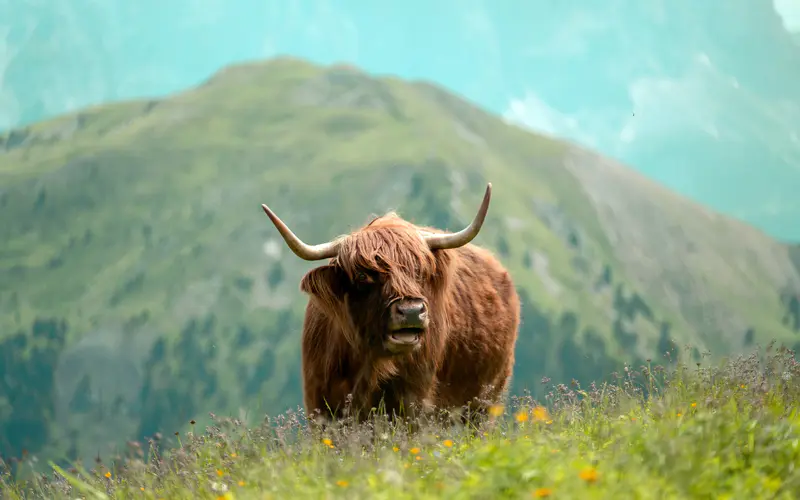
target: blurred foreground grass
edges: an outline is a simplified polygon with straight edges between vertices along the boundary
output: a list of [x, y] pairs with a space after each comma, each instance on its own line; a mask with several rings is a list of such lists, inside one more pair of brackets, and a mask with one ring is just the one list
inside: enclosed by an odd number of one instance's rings
[[178, 446], [162, 453], [158, 435], [147, 444], [130, 442], [127, 457], [118, 457], [106, 466], [100, 459], [90, 472], [81, 467], [15, 483], [6, 468], [0, 483], [3, 498], [135, 498], [152, 499], [349, 498], [796, 498], [800, 489], [800, 366], [791, 350], [768, 347], [765, 352], [730, 360], [719, 366], [626, 367], [611, 384], [581, 386], [553, 386], [544, 403], [525, 397], [511, 399], [507, 407], [495, 406], [477, 428], [425, 420], [414, 433], [377, 415], [368, 425], [337, 425], [321, 433], [306, 426], [303, 414], [292, 412], [265, 420], [261, 426], [249, 429], [234, 419], [213, 417], [213, 426], [177, 436]]

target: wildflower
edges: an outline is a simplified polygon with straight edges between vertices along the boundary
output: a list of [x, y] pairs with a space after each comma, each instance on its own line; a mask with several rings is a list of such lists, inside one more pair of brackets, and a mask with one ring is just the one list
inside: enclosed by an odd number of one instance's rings
[[234, 497], [232, 493], [231, 492], [227, 492], [227, 493], [217, 497], [217, 500], [233, 500]]
[[692, 402], [691, 405], [692, 408], [694, 408], [698, 405], [697, 404], [696, 402]]
[[595, 468], [591, 467], [585, 467], [579, 474], [579, 478], [589, 483], [594, 483], [598, 480], [599, 476], [598, 472]]
[[548, 420], [544, 422], [546, 423], [544, 424], [549, 425], [553, 423], [553, 420]]
[[415, 459], [419, 461], [420, 460], [422, 460], [422, 457], [420, 456], [415, 456]]
[[237, 456], [238, 455], [234, 452], [230, 454], [231, 459], [232, 458], [236, 458]]
[[522, 423], [528, 420], [529, 417], [527, 412], [523, 411], [521, 411], [516, 414], [515, 418], [517, 422]]
[[217, 469], [216, 472], [217, 475], [221, 477], [222, 476], [224, 475], [224, 471], [220, 470], [222, 469]]
[[741, 384], [740, 387], [741, 389], [745, 389], [746, 387], [746, 385], [745, 384]]
[[238, 481], [238, 486], [242, 487], [245, 486], [245, 482], [243, 480], [239, 480], [241, 481]]
[[533, 409], [533, 416], [535, 420], [540, 421], [546, 421], [551, 419], [546, 408], [542, 406], [538, 406]]
[[343, 480], [339, 480], [336, 482], [337, 486], [338, 486], [343, 488], [348, 486], [349, 484], [347, 481]]
[[140, 489], [143, 493], [145, 490], [145, 488], [144, 487], [140, 487]]
[[502, 415], [503, 413], [504, 407], [501, 405], [493, 405], [488, 408], [489, 414], [493, 417], [498, 417]]
[[444, 446], [450, 448], [448, 447], [452, 447], [454, 443], [453, 442], [452, 440], [448, 439], [443, 442], [443, 444]]
[[677, 417], [682, 417], [682, 413], [680, 412], [678, 412], [677, 415]]
[[323, 440], [322, 438], [322, 443], [327, 446], [332, 447], [333, 447], [333, 445], [332, 440], [328, 438], [324, 438]]
[[548, 488], [539, 488], [534, 491], [533, 496], [537, 498], [543, 498], [551, 496], [552, 492], [552, 490]]
[[[224, 493], [228, 491], [228, 487], [227, 484], [214, 481], [212, 481], [210, 486], [213, 491], [221, 493]], [[222, 498], [224, 497], [220, 497], [218, 498]]]
[[395, 452], [398, 452], [399, 450], [400, 449], [396, 446], [395, 446], [391, 449]]
[[105, 476], [105, 477], [110, 479], [112, 475], [110, 472], [106, 472], [104, 476]]
[[409, 450], [411, 454], [416, 455], [420, 452], [420, 449], [416, 447], [414, 447]]

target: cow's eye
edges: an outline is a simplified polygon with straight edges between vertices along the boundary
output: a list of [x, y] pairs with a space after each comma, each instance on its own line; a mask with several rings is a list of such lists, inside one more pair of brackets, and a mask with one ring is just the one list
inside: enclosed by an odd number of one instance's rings
[[370, 290], [375, 284], [375, 277], [367, 272], [360, 271], [355, 274], [354, 279], [354, 284], [355, 288], [361, 292], [366, 292]]

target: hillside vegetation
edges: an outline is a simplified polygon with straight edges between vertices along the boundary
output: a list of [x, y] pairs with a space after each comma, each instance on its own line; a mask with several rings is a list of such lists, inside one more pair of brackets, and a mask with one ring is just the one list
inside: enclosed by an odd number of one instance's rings
[[693, 346], [688, 355], [696, 359], [708, 349], [715, 357], [772, 339], [795, 346], [800, 328], [798, 265], [787, 247], [752, 227], [709, 211], [662, 188], [622, 166], [574, 146], [520, 130], [431, 84], [372, 77], [348, 66], [320, 67], [287, 58], [226, 68], [199, 87], [163, 99], [106, 105], [13, 131], [0, 138], [0, 453], [18, 457], [24, 451], [54, 458], [93, 457], [129, 439], [180, 429], [193, 417], [203, 426], [208, 411], [237, 415], [250, 422], [300, 403], [299, 333], [305, 301], [297, 289], [301, 274], [312, 266], [289, 253], [258, 205], [268, 203], [306, 242], [324, 241], [367, 222], [369, 215], [395, 209], [411, 221], [457, 230], [471, 219], [489, 180], [495, 189], [485, 226], [475, 242], [493, 249], [510, 270], [524, 300], [514, 388], [541, 394], [540, 378], [592, 380], [606, 377], [626, 360], [636, 364], [661, 357], [676, 344]]

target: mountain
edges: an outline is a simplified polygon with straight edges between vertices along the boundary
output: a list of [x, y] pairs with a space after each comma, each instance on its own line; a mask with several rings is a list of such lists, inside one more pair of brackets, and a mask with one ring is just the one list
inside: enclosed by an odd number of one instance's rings
[[712, 0], [708, 1], [610, 0], [603, 2], [527, 2], [523, 4], [477, 1], [465, 5], [451, 0], [404, 2], [388, 11], [366, 7], [363, 3], [302, 0], [287, 2], [200, 0], [173, 0], [166, 9], [163, 1], [109, 2], [74, 0], [68, 2], [0, 1], [0, 131], [98, 103], [163, 94], [195, 85], [227, 63], [288, 53], [322, 63], [347, 59], [367, 71], [434, 80], [495, 112], [558, 137], [567, 138], [630, 165], [654, 179], [717, 210], [745, 220], [778, 238], [799, 240], [800, 149], [800, 53], [796, 0]]
[[266, 202], [307, 242], [326, 240], [366, 222], [370, 215], [394, 209], [413, 221], [449, 229], [459, 229], [473, 217], [488, 180], [495, 186], [489, 216], [475, 243], [491, 247], [510, 270], [524, 301], [514, 388], [538, 392], [542, 376], [564, 381], [602, 379], [626, 361], [639, 363], [688, 344], [695, 360], [707, 349], [716, 357], [773, 339], [791, 346], [799, 340], [800, 261], [797, 249], [776, 241], [750, 226], [707, 209], [596, 153], [519, 129], [430, 83], [373, 77], [349, 65], [320, 66], [281, 57], [270, 61], [226, 67], [200, 86], [165, 99], [108, 104], [8, 132], [0, 140], [0, 453], [17, 456], [23, 448], [42, 455], [91, 458], [128, 439], [176, 430], [213, 410], [257, 418], [300, 404], [299, 336], [305, 299], [298, 290], [299, 276], [314, 265], [292, 256], [259, 206]]

